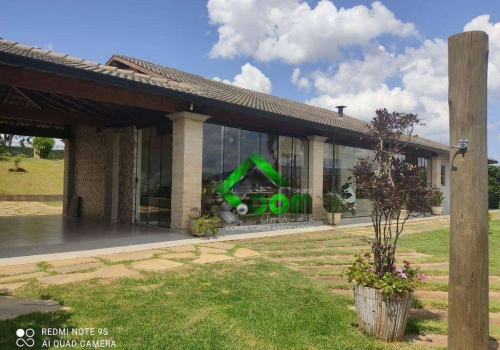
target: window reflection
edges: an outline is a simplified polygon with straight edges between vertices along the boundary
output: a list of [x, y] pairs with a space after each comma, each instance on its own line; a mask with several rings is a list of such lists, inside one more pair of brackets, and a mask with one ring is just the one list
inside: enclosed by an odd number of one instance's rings
[[[310, 210], [310, 202], [296, 197], [292, 211], [291, 204], [292, 195], [302, 189], [307, 190], [308, 186], [308, 140], [256, 132], [205, 123], [204, 128], [203, 153], [203, 188], [207, 188], [211, 181], [216, 181], [217, 187], [232, 174], [237, 167], [255, 152], [259, 153], [290, 185], [278, 188], [258, 167], [254, 167], [243, 175], [241, 179], [232, 187], [232, 191], [246, 204], [250, 203], [256, 208], [265, 208], [265, 210], [256, 210], [245, 213], [239, 213], [226, 202], [219, 206], [218, 211], [226, 211], [224, 215], [247, 224], [281, 222], [284, 217], [286, 221], [293, 217], [306, 217]], [[288, 209], [282, 213], [276, 214], [271, 211], [269, 207], [272, 198], [276, 199], [279, 194], [284, 195], [287, 200], [272, 200], [275, 209]]]

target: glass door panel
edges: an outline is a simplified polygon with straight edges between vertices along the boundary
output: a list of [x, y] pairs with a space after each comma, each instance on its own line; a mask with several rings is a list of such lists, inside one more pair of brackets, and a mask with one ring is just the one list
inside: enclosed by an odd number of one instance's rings
[[138, 220], [142, 223], [164, 227], [170, 227], [171, 214], [172, 162], [172, 135], [171, 131], [165, 131], [165, 128], [160, 128], [161, 136], [157, 127], [142, 129], [140, 179], [140, 202], [138, 208], [140, 214]]

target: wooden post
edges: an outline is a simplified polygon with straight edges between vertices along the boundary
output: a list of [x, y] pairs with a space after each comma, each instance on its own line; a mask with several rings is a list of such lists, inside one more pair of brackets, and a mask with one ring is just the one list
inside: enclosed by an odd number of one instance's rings
[[489, 323], [488, 300], [488, 219], [487, 128], [487, 75], [488, 53], [488, 35], [480, 30], [453, 35], [448, 39], [450, 138], [451, 145], [456, 146], [460, 139], [468, 139], [468, 150], [463, 154], [456, 148], [452, 148], [450, 154], [451, 168], [451, 184], [450, 203], [451, 207], [450, 226], [449, 310], [448, 331], [448, 348], [454, 350], [463, 349], [488, 350]]

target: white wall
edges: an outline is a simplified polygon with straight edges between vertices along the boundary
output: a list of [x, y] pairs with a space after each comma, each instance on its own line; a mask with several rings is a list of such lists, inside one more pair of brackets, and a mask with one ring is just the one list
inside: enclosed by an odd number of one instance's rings
[[447, 156], [440, 155], [441, 162], [442, 163], [440, 164], [445, 166], [445, 185], [441, 186], [441, 190], [444, 194], [445, 198], [443, 205], [443, 214], [446, 215], [450, 213], [450, 175], [451, 169], [449, 156], [445, 155]]

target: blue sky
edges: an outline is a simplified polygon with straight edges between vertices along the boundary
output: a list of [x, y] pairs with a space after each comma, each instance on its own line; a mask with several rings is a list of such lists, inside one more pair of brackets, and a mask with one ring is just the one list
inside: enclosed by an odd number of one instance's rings
[[318, 2], [293, 0], [127, 1], [20, 1], [3, 2], [0, 14], [0, 37], [103, 63], [114, 53], [124, 54], [253, 89], [327, 108], [346, 103], [348, 114], [368, 121], [376, 108], [383, 107], [393, 110], [418, 113], [427, 120], [428, 127], [418, 131], [419, 135], [447, 143], [447, 62], [446, 41], [449, 36], [467, 30], [484, 30], [490, 33], [489, 117], [489, 156], [500, 160], [500, 2], [484, 0], [474, 1], [457, 0], [450, 6], [450, 1], [388, 1], [376, 2], [359, 0]]

